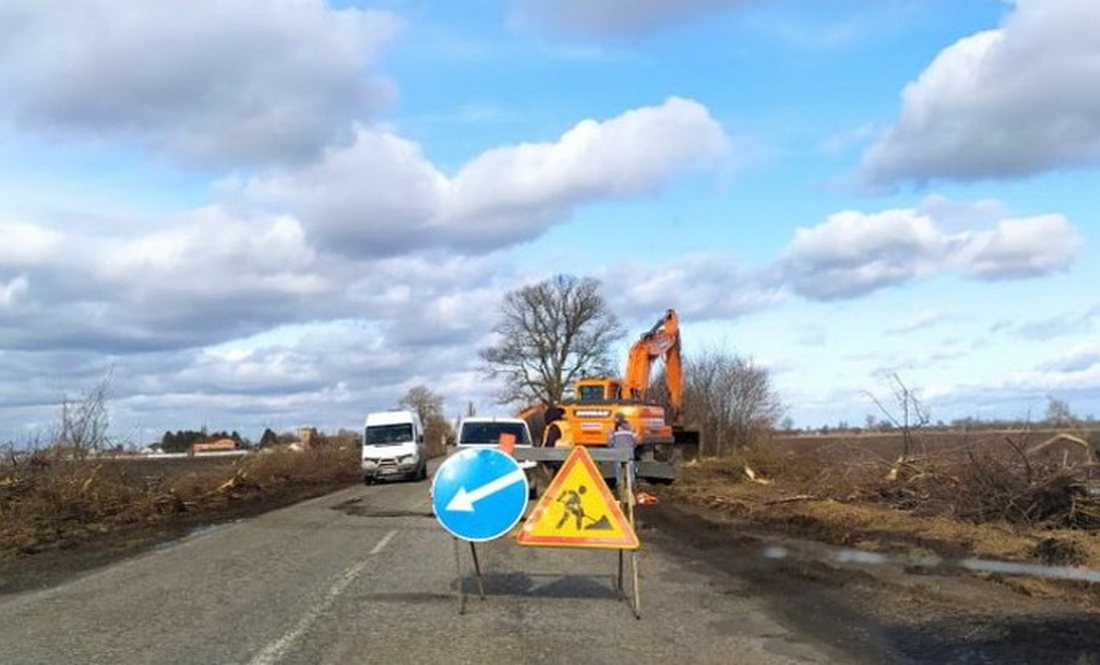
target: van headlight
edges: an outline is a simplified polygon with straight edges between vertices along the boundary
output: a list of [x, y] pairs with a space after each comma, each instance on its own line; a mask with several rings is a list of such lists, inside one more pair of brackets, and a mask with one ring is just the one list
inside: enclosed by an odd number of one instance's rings
[[415, 464], [418, 460], [418, 454], [412, 454], [410, 455], [406, 455], [399, 458], [398, 461], [401, 464], [409, 465], [410, 464]]

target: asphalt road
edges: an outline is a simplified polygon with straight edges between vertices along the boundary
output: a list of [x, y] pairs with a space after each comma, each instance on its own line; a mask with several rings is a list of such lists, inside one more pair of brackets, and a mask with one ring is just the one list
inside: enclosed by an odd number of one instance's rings
[[[48, 589], [0, 598], [0, 663], [572, 663], [852, 663], [859, 659], [785, 626], [739, 579], [703, 563], [656, 528], [640, 529], [641, 620], [615, 590], [616, 552], [519, 547], [510, 536], [478, 546], [488, 598], [476, 598], [468, 544], [459, 544], [431, 517], [427, 481], [351, 488], [238, 523], [216, 527]], [[465, 577], [461, 587], [456, 576], [456, 551]]]

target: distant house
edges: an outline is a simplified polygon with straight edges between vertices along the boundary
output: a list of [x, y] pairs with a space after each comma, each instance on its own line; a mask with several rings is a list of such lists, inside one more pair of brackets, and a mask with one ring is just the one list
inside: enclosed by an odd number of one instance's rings
[[197, 443], [193, 444], [191, 450], [191, 454], [199, 454], [204, 452], [229, 451], [237, 450], [237, 442], [229, 438], [224, 438], [213, 441]]

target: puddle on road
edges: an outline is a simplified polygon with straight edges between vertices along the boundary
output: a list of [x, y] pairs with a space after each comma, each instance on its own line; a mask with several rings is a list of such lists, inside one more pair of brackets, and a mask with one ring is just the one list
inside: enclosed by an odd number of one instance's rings
[[1079, 567], [1032, 564], [975, 558], [960, 558], [956, 559], [928, 556], [896, 555], [849, 548], [834, 548], [822, 545], [804, 543], [794, 549], [779, 545], [771, 545], [764, 548], [761, 554], [766, 558], [775, 560], [792, 559], [801, 561], [810, 560], [828, 563], [867, 565], [901, 565], [909, 569], [982, 572], [1029, 576], [1042, 578], [1100, 583], [1100, 571]]
[[168, 539], [153, 545], [148, 549], [154, 551], [159, 551], [174, 546], [183, 540], [195, 537], [216, 531], [243, 521], [238, 519], [215, 523], [200, 525], [182, 529], [174, 528], [168, 528], [164, 529], [163, 533], [168, 535]]
[[[761, 544], [756, 547], [743, 541], [737, 545], [742, 552], [748, 544], [748, 551], [757, 550], [762, 558], [775, 561], [784, 560], [856, 566], [901, 566], [908, 574], [932, 574], [993, 573], [1100, 584], [1100, 571], [1080, 566], [1014, 562], [973, 557], [944, 557], [932, 555], [894, 554], [834, 546], [814, 541], [745, 534], [745, 539]], [[639, 531], [662, 532], [655, 525], [639, 523]]]

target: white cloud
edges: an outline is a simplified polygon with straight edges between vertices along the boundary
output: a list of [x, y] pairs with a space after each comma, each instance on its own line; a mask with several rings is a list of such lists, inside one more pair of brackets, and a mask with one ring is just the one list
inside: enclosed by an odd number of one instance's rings
[[261, 329], [280, 322], [324, 315], [337, 311], [334, 295], [343, 287], [339, 271], [347, 268], [335, 260], [322, 267], [295, 219], [239, 216], [213, 206], [169, 220], [147, 219], [152, 230], [133, 238], [115, 237], [103, 232], [73, 232], [63, 236], [43, 227], [21, 227], [22, 237], [47, 238], [41, 252], [22, 252], [21, 282], [13, 283], [7, 305], [0, 313], [0, 348], [83, 348], [110, 351], [138, 348], [176, 348], [204, 344]]
[[61, 234], [49, 229], [33, 224], [9, 222], [0, 222], [0, 267], [17, 267], [34, 265], [44, 261], [59, 248], [63, 239]]
[[740, 266], [727, 255], [718, 253], [703, 253], [685, 256], [664, 264], [614, 264], [608, 267], [602, 278], [616, 312], [624, 316], [647, 320], [673, 306], [680, 315], [697, 321], [737, 318], [779, 303], [785, 298], [777, 284], [770, 283], [767, 278]]
[[25, 126], [98, 140], [121, 137], [146, 143], [184, 159], [218, 163], [235, 163], [274, 158], [300, 159], [311, 155], [393, 97], [388, 82], [368, 73], [379, 49], [399, 28], [399, 20], [387, 12], [328, 8], [322, 0], [229, 2], [214, 0], [142, 4], [140, 11], [112, 0], [38, 0], [0, 4], [0, 24], [6, 28], [0, 51], [0, 106]]
[[1091, 334], [1100, 320], [1100, 306], [1095, 306], [1082, 311], [1065, 311], [1035, 319], [1021, 319], [1017, 314], [1009, 319], [999, 321], [990, 328], [990, 332], [1006, 331], [1014, 335], [1027, 339], [1043, 341], [1070, 335]]
[[1062, 269], [1072, 262], [1083, 246], [1083, 239], [1062, 215], [1051, 214], [1024, 219], [1009, 219], [999, 222], [995, 229], [976, 233], [971, 236], [960, 250], [959, 257], [967, 273], [985, 279], [1002, 279], [1035, 276]]
[[1000, 28], [965, 37], [940, 53], [918, 78], [904, 88], [900, 118], [866, 153], [861, 169], [864, 180], [876, 185], [892, 185], [904, 180], [1007, 178], [1070, 166], [1100, 163], [1100, 44], [1094, 28], [1100, 21], [1100, 3], [1077, 0], [1017, 0], [1015, 9]]
[[748, 4], [749, 0], [650, 0], [644, 3], [633, 0], [514, 0], [511, 13], [511, 24], [520, 27], [539, 27], [569, 37], [594, 37], [640, 33], [716, 11]]
[[858, 211], [844, 211], [830, 215], [824, 223], [811, 227], [799, 227], [786, 251], [785, 271], [794, 291], [811, 298], [824, 300], [856, 296], [890, 285], [933, 274], [940, 268], [943, 256], [949, 252], [949, 241], [931, 218], [919, 215], [911, 209], [895, 209], [869, 215]]
[[926, 310], [918, 313], [887, 328], [887, 332], [891, 334], [900, 334], [912, 332], [931, 326], [943, 319], [942, 313], [935, 310]]
[[320, 163], [299, 169], [290, 169], [253, 179], [244, 189], [254, 200], [292, 210], [321, 245], [349, 255], [366, 256], [391, 255], [417, 248], [445, 247], [484, 252], [534, 238], [578, 206], [589, 202], [654, 193], [675, 176], [727, 154], [730, 140], [704, 106], [692, 100], [671, 97], [661, 105], [631, 110], [607, 121], [583, 120], [552, 143], [526, 143], [489, 150], [472, 160], [449, 178], [428, 161], [417, 144], [384, 131], [360, 128], [352, 145], [330, 149]]
[[[196, 210], [180, 225], [126, 242], [108, 253], [105, 259], [94, 266], [95, 272], [116, 285], [136, 291], [145, 289], [207, 299], [235, 293], [248, 292], [258, 297], [263, 290], [276, 292], [283, 296], [314, 295], [325, 292], [328, 286], [316, 271], [316, 252], [306, 243], [305, 234], [297, 220], [287, 217], [250, 219], [238, 218], [219, 207]], [[136, 274], [142, 276], [138, 284], [132, 284]]]
[[1048, 372], [1077, 373], [1084, 372], [1100, 365], [1100, 344], [1093, 342], [1081, 342], [1071, 347], [1064, 353], [1040, 365], [1039, 369]]
[[26, 275], [20, 275], [7, 282], [0, 281], [0, 308], [7, 308], [12, 306], [18, 296], [22, 293], [26, 291], [29, 285]]
[[889, 286], [953, 271], [981, 279], [1009, 279], [1035, 277], [1067, 268], [1083, 247], [1083, 239], [1063, 216], [1054, 214], [1027, 218], [1002, 220], [992, 229], [949, 232], [934, 214], [952, 207], [893, 209], [871, 214], [850, 210], [830, 215], [825, 222], [815, 226], [798, 228], [778, 266], [795, 292], [810, 298], [825, 300], [853, 297]]

